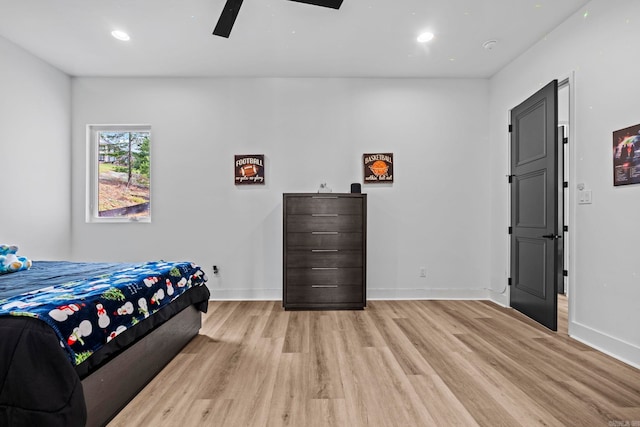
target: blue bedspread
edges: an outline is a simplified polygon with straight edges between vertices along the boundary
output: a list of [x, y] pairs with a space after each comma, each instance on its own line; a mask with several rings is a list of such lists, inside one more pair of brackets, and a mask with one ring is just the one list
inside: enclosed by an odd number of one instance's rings
[[133, 267], [137, 264], [117, 263], [96, 263], [80, 262], [58, 261], [34, 261], [31, 269], [27, 271], [20, 271], [12, 274], [0, 276], [0, 303], [5, 299], [14, 296], [55, 285], [59, 285], [70, 282], [84, 280], [110, 273], [116, 272], [125, 268]]
[[[31, 270], [10, 274], [0, 279], [0, 316], [30, 316], [44, 321], [54, 329], [60, 340], [60, 344], [67, 352], [72, 363], [76, 366], [116, 336], [171, 302], [193, 286], [203, 286], [208, 278], [197, 265], [187, 262], [150, 262], [143, 264], [76, 263], [35, 261]], [[6, 285], [11, 277], [11, 286]], [[20, 288], [18, 295], [16, 288]]]

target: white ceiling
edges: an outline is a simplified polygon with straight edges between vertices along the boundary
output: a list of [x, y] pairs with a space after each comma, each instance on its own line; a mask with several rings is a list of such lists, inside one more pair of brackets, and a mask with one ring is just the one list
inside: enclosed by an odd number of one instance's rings
[[[0, 35], [72, 76], [177, 76], [326, 77], [489, 77], [514, 59], [575, 12], [584, 13], [588, 0], [345, 0], [338, 10], [284, 0], [245, 0], [229, 39], [211, 35], [226, 0], [0, 0]], [[127, 31], [132, 38], [128, 43], [111, 38], [110, 32], [115, 28]], [[435, 32], [435, 38], [427, 45], [417, 44], [416, 37], [424, 30]], [[485, 50], [481, 45], [492, 38], [498, 42], [492, 50]]]

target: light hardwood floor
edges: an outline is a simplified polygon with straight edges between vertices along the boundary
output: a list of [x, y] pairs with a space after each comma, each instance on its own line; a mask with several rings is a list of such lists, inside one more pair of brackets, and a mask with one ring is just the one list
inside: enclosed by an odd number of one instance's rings
[[640, 425], [640, 371], [570, 339], [565, 333], [552, 333], [514, 311], [484, 301], [371, 301], [365, 311], [283, 311], [279, 302], [211, 302], [200, 334], [111, 422], [110, 426], [400, 426], [609, 426]]

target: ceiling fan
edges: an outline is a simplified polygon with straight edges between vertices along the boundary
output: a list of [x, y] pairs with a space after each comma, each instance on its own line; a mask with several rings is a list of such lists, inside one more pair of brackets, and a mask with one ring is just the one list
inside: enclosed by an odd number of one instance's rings
[[[243, 1], [244, 0], [227, 0], [213, 33], [215, 35], [228, 38], [234, 24]], [[343, 1], [344, 0], [289, 0], [292, 1], [336, 9], [339, 9]]]

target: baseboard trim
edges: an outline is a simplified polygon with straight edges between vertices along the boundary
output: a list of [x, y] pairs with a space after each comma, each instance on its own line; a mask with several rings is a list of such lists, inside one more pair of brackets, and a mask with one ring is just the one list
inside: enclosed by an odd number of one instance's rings
[[273, 301], [282, 300], [282, 289], [266, 289], [210, 289], [211, 293], [210, 300], [223, 301]]
[[458, 300], [489, 300], [489, 294], [486, 289], [368, 289], [368, 300]]
[[495, 291], [491, 290], [489, 290], [490, 299], [495, 303], [503, 307], [509, 308], [510, 307], [510, 303], [509, 296], [503, 293], [499, 293]]
[[569, 335], [573, 338], [599, 351], [617, 359], [640, 370], [640, 347], [616, 338], [574, 321], [569, 321]]
[[[367, 300], [478, 300], [491, 300], [488, 289], [368, 289], [367, 294]], [[229, 301], [275, 301], [282, 300], [282, 289], [212, 289], [210, 300]]]

